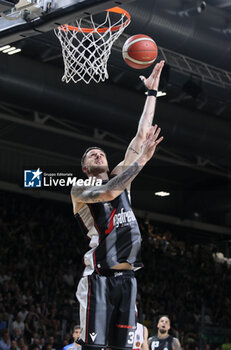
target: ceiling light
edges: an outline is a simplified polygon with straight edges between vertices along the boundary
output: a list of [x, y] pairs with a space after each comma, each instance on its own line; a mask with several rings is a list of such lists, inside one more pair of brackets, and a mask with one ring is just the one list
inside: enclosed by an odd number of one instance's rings
[[0, 47], [0, 52], [6, 53], [10, 55], [17, 54], [15, 53], [21, 52], [21, 49], [19, 48], [13, 47], [15, 46], [11, 47], [10, 45], [6, 45], [2, 47]]
[[17, 53], [22, 51], [20, 50], [22, 49], [16, 49], [7, 53], [9, 54], [7, 55], [12, 55]]
[[158, 91], [157, 93], [157, 97], [161, 97], [167, 95], [167, 93], [162, 91]]
[[157, 196], [166, 197], [164, 196], [168, 196], [171, 194], [169, 192], [161, 191], [157, 192], [155, 192], [155, 195]]
[[0, 47], [0, 51], [2, 51], [6, 49], [10, 48], [10, 45], [6, 45], [2, 47]]
[[7, 53], [16, 49], [15, 47], [12, 47], [8, 48], [4, 50], [3, 49], [3, 53]]

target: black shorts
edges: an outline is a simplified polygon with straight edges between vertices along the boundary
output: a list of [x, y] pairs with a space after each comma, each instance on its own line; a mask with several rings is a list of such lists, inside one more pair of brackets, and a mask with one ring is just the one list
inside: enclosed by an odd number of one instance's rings
[[134, 336], [136, 326], [135, 317], [135, 307], [137, 288], [136, 279], [133, 271], [122, 271], [110, 270], [105, 277], [94, 273], [86, 277], [82, 277], [79, 283], [76, 295], [80, 303], [80, 313], [81, 337], [89, 347], [103, 347], [132, 349]]

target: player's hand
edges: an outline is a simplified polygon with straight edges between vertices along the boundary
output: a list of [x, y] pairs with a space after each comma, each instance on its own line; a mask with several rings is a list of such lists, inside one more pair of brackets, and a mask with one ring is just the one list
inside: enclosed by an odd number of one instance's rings
[[143, 82], [147, 89], [156, 90], [158, 90], [160, 78], [161, 73], [165, 63], [165, 61], [163, 60], [156, 64], [152, 72], [148, 78], [146, 78], [143, 76], [138, 77], [143, 81]]
[[161, 131], [161, 127], [160, 129], [157, 125], [150, 127], [148, 134], [147, 132], [145, 143], [144, 141], [142, 149], [142, 153], [141, 155], [145, 162], [149, 161], [152, 157], [153, 156], [157, 146], [163, 139], [163, 135], [159, 138], [158, 138]]

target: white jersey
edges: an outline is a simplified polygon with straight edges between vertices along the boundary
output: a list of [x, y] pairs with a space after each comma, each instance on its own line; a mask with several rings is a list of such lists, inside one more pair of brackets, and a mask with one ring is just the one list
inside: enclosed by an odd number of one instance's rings
[[137, 322], [137, 325], [136, 330], [134, 335], [133, 350], [141, 350], [142, 345], [144, 341], [144, 329], [143, 325]]

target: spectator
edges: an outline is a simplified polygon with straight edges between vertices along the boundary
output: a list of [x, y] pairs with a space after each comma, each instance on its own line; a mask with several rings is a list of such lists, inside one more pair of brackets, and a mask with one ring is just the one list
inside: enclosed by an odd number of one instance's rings
[[52, 350], [56, 350], [57, 348], [57, 343], [55, 343], [55, 341], [54, 336], [49, 336], [48, 343], [52, 346]]
[[21, 337], [18, 342], [18, 347], [19, 345], [20, 350], [24, 350], [24, 347], [28, 347], [26, 343], [24, 338], [22, 337]]
[[27, 316], [29, 311], [28, 312], [27, 305], [28, 304], [23, 303], [21, 307], [21, 310], [19, 311], [17, 316], [20, 316], [21, 319], [21, 323], [22, 321], [24, 325], [25, 328], [25, 326], [24, 322]]
[[15, 328], [12, 333], [11, 338], [12, 340], [16, 340], [17, 341], [21, 338], [22, 334], [20, 334], [20, 332], [18, 328]]
[[16, 340], [12, 340], [11, 345], [11, 346], [10, 350], [21, 350], [19, 348]]
[[16, 329], [18, 329], [20, 335], [23, 335], [25, 326], [23, 320], [22, 322], [22, 318], [20, 314], [18, 314], [16, 319], [14, 322], [13, 320], [12, 327], [13, 332]]
[[5, 331], [7, 327], [7, 324], [5, 320], [3, 318], [3, 314], [1, 311], [0, 316], [0, 334], [3, 333], [4, 329]]
[[3, 334], [3, 339], [0, 340], [0, 349], [3, 350], [10, 350], [11, 346], [10, 334], [6, 331]]

